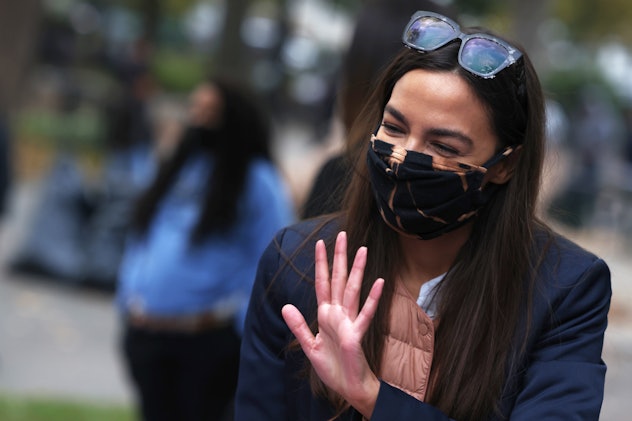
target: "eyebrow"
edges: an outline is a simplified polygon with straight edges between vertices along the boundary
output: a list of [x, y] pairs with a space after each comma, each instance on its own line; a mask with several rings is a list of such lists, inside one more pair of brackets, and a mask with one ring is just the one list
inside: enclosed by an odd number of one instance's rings
[[401, 122], [407, 125], [408, 125], [408, 121], [402, 113], [398, 110], [392, 106], [387, 104], [384, 110], [385, 112], [390, 114], [395, 118]]
[[[431, 128], [428, 133], [435, 136], [442, 137], [449, 137], [454, 138], [462, 142], [467, 144], [467, 146], [472, 146], [474, 142], [470, 137], [463, 133], [459, 131], [449, 129], [441, 128]], [[387, 104], [385, 107], [384, 112], [391, 114], [395, 118], [404, 124], [408, 126], [408, 121], [404, 115], [398, 110], [392, 106]]]
[[471, 138], [463, 133], [458, 131], [447, 129], [438, 128], [434, 128], [429, 130], [429, 134], [439, 137], [449, 137], [454, 138], [464, 143], [470, 147], [474, 144]]

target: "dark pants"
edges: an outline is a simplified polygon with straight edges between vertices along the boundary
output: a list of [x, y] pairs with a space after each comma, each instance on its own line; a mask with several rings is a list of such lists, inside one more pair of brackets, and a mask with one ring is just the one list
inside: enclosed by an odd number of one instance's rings
[[136, 388], [143, 420], [148, 421], [226, 421], [232, 419], [232, 408], [237, 379], [239, 359], [240, 339], [231, 327], [197, 333], [171, 333], [147, 331], [128, 326], [123, 337], [123, 352], [127, 364], [127, 368]]

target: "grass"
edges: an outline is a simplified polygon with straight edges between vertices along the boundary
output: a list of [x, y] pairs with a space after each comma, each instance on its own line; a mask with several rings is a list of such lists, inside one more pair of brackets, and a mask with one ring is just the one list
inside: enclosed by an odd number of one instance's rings
[[28, 398], [6, 395], [0, 395], [0, 420], [5, 421], [135, 421], [133, 409], [127, 406], [119, 405], [98, 404], [75, 401], [71, 401], [48, 398]]

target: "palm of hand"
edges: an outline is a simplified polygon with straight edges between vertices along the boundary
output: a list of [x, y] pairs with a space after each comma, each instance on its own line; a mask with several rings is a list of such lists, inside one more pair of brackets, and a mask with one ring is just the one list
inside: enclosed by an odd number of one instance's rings
[[367, 251], [365, 247], [361, 247], [356, 254], [351, 271], [347, 273], [346, 236], [344, 232], [339, 234], [336, 243], [331, 279], [330, 279], [325, 247], [322, 241], [317, 242], [315, 251], [316, 295], [318, 306], [318, 333], [314, 336], [297, 308], [289, 304], [282, 309], [284, 320], [296, 337], [319, 377], [330, 388], [340, 394], [351, 403], [357, 400], [364, 400], [362, 395], [368, 382], [377, 383], [377, 377], [371, 371], [361, 346], [362, 339], [376, 310], [383, 284], [383, 279], [376, 280], [362, 308], [359, 312], [359, 295], [366, 262]]

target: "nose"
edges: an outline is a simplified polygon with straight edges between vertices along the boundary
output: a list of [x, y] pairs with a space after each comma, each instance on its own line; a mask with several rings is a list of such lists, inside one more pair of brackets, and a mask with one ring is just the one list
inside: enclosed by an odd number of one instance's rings
[[423, 142], [422, 139], [417, 136], [411, 135], [409, 135], [405, 140], [404, 144], [403, 142], [403, 147], [408, 150], [418, 152], [424, 152], [425, 147]]

